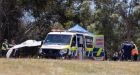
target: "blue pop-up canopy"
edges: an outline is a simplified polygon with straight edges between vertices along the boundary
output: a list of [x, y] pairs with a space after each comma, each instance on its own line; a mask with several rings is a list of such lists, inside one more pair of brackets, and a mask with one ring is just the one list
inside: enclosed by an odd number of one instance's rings
[[75, 26], [67, 30], [73, 32], [77, 32], [88, 33], [88, 31], [83, 28], [78, 24], [75, 25]]

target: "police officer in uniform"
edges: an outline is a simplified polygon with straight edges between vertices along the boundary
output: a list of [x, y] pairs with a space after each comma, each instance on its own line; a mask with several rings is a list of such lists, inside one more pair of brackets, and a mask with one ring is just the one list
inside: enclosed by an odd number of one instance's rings
[[9, 48], [8, 44], [8, 40], [6, 39], [4, 39], [4, 42], [2, 44], [1, 51], [1, 55], [2, 57], [6, 57], [6, 54]]
[[124, 56], [124, 60], [131, 60], [131, 53], [133, 45], [130, 41], [124, 41], [126, 42], [122, 43], [122, 50], [124, 50], [124, 54], [123, 52]]

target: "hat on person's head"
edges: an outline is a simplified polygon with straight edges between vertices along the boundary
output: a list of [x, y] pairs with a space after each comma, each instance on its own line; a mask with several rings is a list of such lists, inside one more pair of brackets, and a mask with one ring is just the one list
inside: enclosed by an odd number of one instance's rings
[[5, 39], [4, 38], [4, 42], [7, 42], [9, 40]]
[[9, 41], [6, 39], [4, 39], [4, 41]]

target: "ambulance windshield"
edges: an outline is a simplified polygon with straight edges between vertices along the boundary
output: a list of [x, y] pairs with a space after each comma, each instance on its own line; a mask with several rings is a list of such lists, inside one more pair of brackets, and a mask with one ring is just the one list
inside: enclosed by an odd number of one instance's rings
[[64, 45], [69, 45], [70, 43], [71, 38], [72, 36], [71, 35], [67, 35], [55, 34], [48, 34], [47, 38], [46, 38], [44, 43], [47, 44], [51, 44]]

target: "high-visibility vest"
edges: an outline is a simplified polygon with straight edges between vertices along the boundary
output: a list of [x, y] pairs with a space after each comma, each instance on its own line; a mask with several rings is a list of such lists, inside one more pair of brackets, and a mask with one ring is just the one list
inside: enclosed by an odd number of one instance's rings
[[5, 50], [7, 50], [8, 49], [8, 45], [6, 43], [2, 43], [2, 48], [0, 49]]
[[131, 54], [134, 55], [138, 55], [139, 54], [138, 51], [139, 50], [133, 49]]

